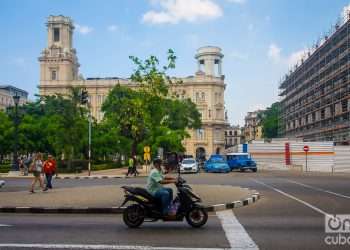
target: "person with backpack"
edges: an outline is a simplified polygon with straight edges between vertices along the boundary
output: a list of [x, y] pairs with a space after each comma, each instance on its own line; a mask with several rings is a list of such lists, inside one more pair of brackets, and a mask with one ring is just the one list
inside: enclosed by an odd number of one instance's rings
[[41, 153], [37, 153], [33, 161], [30, 166], [30, 172], [32, 172], [34, 177], [34, 178], [31, 185], [30, 193], [35, 193], [34, 190], [35, 185], [38, 181], [40, 185], [40, 186], [44, 192], [48, 190], [49, 189], [44, 187], [44, 183], [42, 178], [41, 175], [43, 171], [43, 166], [42, 155]]

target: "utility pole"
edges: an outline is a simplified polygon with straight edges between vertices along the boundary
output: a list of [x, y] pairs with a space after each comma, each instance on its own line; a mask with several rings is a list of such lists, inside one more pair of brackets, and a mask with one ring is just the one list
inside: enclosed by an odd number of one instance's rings
[[92, 121], [91, 113], [90, 104], [89, 106], [89, 120], [88, 137], [88, 174], [90, 177], [91, 173], [91, 126], [92, 124], [91, 119]]
[[88, 128], [88, 176], [92, 175], [91, 174], [91, 142], [92, 124], [91, 107], [90, 102], [88, 94], [88, 90], [87, 92], [85, 88], [81, 93], [81, 104], [86, 105], [87, 105], [89, 111], [88, 116], [88, 123], [89, 121]]
[[13, 100], [15, 105], [15, 116], [14, 118], [15, 132], [14, 136], [15, 134], [14, 140], [15, 140], [14, 144], [13, 161], [12, 167], [12, 171], [19, 171], [18, 158], [18, 127], [19, 123], [18, 112], [18, 106], [20, 98], [20, 96], [16, 93], [17, 94], [13, 96]]

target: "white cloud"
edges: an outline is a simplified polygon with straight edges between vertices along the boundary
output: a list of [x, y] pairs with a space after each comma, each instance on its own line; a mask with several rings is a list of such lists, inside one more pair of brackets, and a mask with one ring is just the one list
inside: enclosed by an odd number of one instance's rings
[[118, 30], [118, 26], [116, 25], [110, 25], [107, 27], [108, 31], [113, 32], [117, 31]]
[[305, 48], [294, 52], [289, 55], [287, 59], [287, 63], [289, 67], [292, 67], [297, 64], [300, 64], [301, 60], [307, 55], [308, 50], [309, 49]]
[[159, 6], [161, 10], [157, 11], [153, 10], [146, 12], [143, 16], [143, 22], [147, 23], [156, 24], [161, 24], [165, 23], [176, 24], [181, 21], [192, 22], [203, 20], [215, 19], [223, 15], [223, 12], [219, 5], [218, 5], [211, 0], [151, 0], [152, 6]]
[[85, 35], [93, 31], [93, 28], [88, 26], [83, 25], [75, 24], [75, 27], [78, 32], [84, 35]]
[[228, 55], [238, 61], [248, 61], [249, 57], [249, 55], [248, 54], [236, 51], [234, 51], [232, 52]]
[[284, 57], [281, 53], [282, 49], [272, 42], [269, 47], [267, 55], [268, 55], [268, 57], [273, 63], [285, 65], [291, 68], [298, 64], [300, 65], [302, 59], [306, 59], [307, 54], [309, 50], [306, 48], [301, 49], [294, 52]]
[[242, 4], [246, 3], [246, 0], [226, 0], [229, 2], [238, 4]]
[[276, 44], [272, 43], [273, 44], [270, 44], [267, 55], [268, 55], [268, 58], [272, 60], [275, 63], [279, 63], [281, 60], [281, 48], [279, 48]]
[[349, 4], [345, 6], [344, 5], [341, 15], [343, 23], [345, 23], [349, 18], [350, 8], [350, 4]]

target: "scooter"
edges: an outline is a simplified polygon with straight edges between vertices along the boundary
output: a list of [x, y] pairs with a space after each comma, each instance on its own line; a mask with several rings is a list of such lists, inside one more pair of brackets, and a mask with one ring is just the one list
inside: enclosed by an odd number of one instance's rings
[[176, 221], [181, 222], [185, 218], [188, 224], [195, 228], [199, 228], [206, 224], [208, 218], [208, 214], [204, 207], [200, 204], [201, 200], [192, 190], [192, 189], [180, 175], [180, 172], [176, 182], [177, 192], [177, 196], [172, 203], [172, 208], [176, 208], [176, 214], [173, 218], [163, 217], [161, 210], [161, 205], [160, 201], [154, 198], [146, 189], [138, 187], [124, 186], [123, 187], [125, 194], [125, 199], [122, 206], [129, 202], [134, 203], [125, 208], [123, 214], [123, 220], [126, 225], [131, 228], [137, 228], [144, 222], [154, 222], [159, 220], [168, 221]]

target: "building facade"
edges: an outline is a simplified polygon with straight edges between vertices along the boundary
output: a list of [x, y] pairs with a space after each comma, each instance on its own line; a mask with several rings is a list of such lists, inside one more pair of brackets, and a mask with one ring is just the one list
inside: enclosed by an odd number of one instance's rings
[[231, 126], [226, 129], [225, 134], [225, 148], [227, 148], [238, 145], [242, 143], [241, 140], [241, 128], [238, 124], [237, 126]]
[[0, 110], [7, 110], [5, 109], [11, 106], [14, 106], [13, 96], [17, 95], [20, 96], [19, 103], [20, 106], [28, 101], [28, 92], [25, 92], [27, 91], [15, 87], [10, 85], [0, 85]]
[[301, 61], [301, 64], [292, 72], [284, 78], [280, 85], [280, 95], [283, 99], [281, 102], [281, 135], [285, 137], [294, 137], [303, 139], [305, 141], [333, 141], [337, 144], [350, 144], [350, 122], [349, 118], [350, 106], [350, 50], [349, 46], [350, 36], [350, 23], [348, 21], [341, 26], [337, 26], [333, 34], [325, 38], [324, 44], [316, 45], [316, 50], [312, 53], [308, 52], [308, 58]]
[[[186, 154], [195, 156], [198, 158], [208, 157], [211, 153], [219, 153], [223, 151], [225, 146], [224, 132], [228, 123], [225, 115], [224, 98], [224, 91], [226, 87], [222, 73], [222, 61], [223, 55], [220, 48], [211, 46], [198, 48], [195, 58], [197, 62], [197, 72], [192, 76], [185, 77], [180, 79], [183, 83], [172, 87], [171, 92], [180, 98], [190, 98], [197, 106], [202, 118], [202, 128], [197, 130], [189, 130], [190, 137], [183, 142], [186, 149]], [[39, 58], [40, 66], [40, 83], [39, 87], [40, 95], [68, 94], [70, 86], [85, 88], [89, 93], [92, 115], [99, 121], [103, 119], [103, 114], [101, 111], [101, 107], [109, 92], [116, 84], [125, 85], [136, 89], [138, 85], [125, 78], [116, 77], [96, 78], [91, 77], [84, 79], [79, 73], [79, 63], [76, 55], [76, 51], [73, 47], [73, 36], [74, 26], [72, 21], [69, 17], [61, 16], [49, 16], [47, 24], [47, 46], [42, 52]]]
[[257, 111], [250, 112], [249, 111], [245, 117], [244, 135], [245, 141], [246, 142], [250, 142], [254, 140], [258, 140], [262, 139], [262, 130], [261, 121], [258, 115], [262, 110], [255, 110]]

